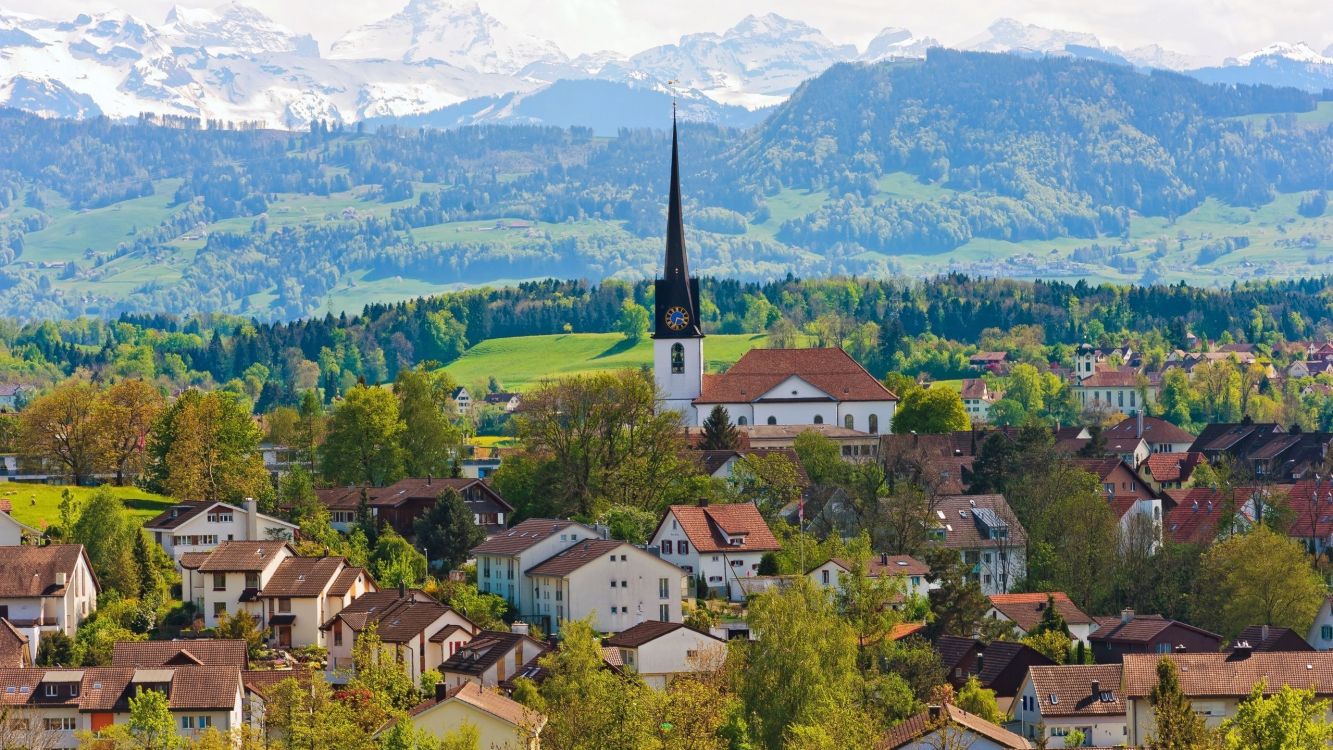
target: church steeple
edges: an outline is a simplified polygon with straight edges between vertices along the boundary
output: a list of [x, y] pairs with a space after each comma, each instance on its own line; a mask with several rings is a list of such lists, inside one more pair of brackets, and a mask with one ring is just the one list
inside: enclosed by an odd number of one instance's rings
[[703, 336], [700, 326], [698, 280], [690, 276], [684, 237], [684, 225], [680, 181], [678, 128], [673, 111], [671, 172], [669, 194], [665, 261], [662, 277], [655, 282], [655, 338], [699, 338]]

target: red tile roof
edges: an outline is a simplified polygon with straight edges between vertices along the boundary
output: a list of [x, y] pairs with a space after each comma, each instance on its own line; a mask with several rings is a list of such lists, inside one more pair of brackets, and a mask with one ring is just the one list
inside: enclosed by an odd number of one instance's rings
[[612, 540], [590, 539], [581, 541], [528, 569], [525, 574], [529, 576], [565, 576], [606, 555], [618, 552], [628, 555], [624, 548], [634, 548], [624, 541]]
[[[128, 712], [128, 698], [133, 694], [136, 674], [156, 682], [156, 675], [151, 675], [142, 669], [126, 667], [90, 667], [79, 669], [50, 669], [36, 668], [0, 670], [0, 706], [61, 705], [76, 708], [82, 712], [98, 711]], [[171, 710], [229, 710], [236, 706], [241, 690], [240, 669], [235, 667], [185, 666], [152, 671], [164, 671], [169, 677], [168, 699]], [[63, 691], [57, 697], [48, 697], [36, 688], [44, 682], [52, 682], [51, 677], [58, 677], [61, 683], [79, 682], [78, 696], [71, 696]]]
[[[84, 547], [79, 544], [54, 544], [43, 546], [28, 545], [0, 547], [0, 598], [22, 598], [63, 596], [66, 589], [65, 585], [57, 583], [57, 575], [63, 573], [70, 581], [80, 558], [87, 559]], [[92, 564], [85, 562], [90, 571]]]
[[796, 376], [822, 391], [835, 401], [896, 401], [897, 397], [872, 376], [848, 354], [840, 348], [817, 349], [751, 349], [725, 373], [704, 376], [702, 394], [693, 402], [697, 404], [726, 403], [749, 403], [759, 399], [790, 377]]
[[281, 562], [259, 594], [263, 597], [316, 597], [322, 595], [333, 583], [347, 567], [345, 557], [290, 557]]
[[[673, 516], [694, 547], [699, 552], [727, 552], [776, 551], [781, 547], [753, 503], [737, 503], [733, 504], [687, 505], [672, 505], [662, 522]], [[740, 537], [740, 544], [732, 544], [727, 541], [727, 537]]]
[[[1141, 437], [1149, 443], [1155, 443], [1192, 444], [1196, 437], [1162, 418], [1144, 416], [1143, 421], [1143, 431]], [[1113, 437], [1117, 439], [1139, 437], [1138, 417], [1128, 417], [1117, 424], [1104, 430], [1103, 434], [1109, 438]]]
[[290, 544], [280, 541], [224, 541], [211, 551], [198, 568], [201, 572], [257, 572], [266, 569], [284, 549], [289, 553], [295, 554]]
[[[876, 746], [874, 750], [898, 750], [931, 733], [944, 722], [984, 738], [1003, 750], [1025, 750], [1033, 746], [1022, 737], [982, 718], [962, 710], [951, 704], [940, 707], [934, 707], [911, 717], [894, 726]], [[940, 712], [938, 719], [932, 717], [932, 712]], [[960, 746], [968, 746], [965, 738]]]
[[1187, 482], [1195, 467], [1204, 461], [1204, 454], [1197, 452], [1163, 452], [1151, 454], [1144, 462], [1147, 472], [1158, 482]]
[[1135, 372], [1114, 371], [1098, 371], [1080, 381], [1076, 387], [1091, 388], [1138, 388], [1139, 375]]
[[1161, 658], [1169, 658], [1177, 665], [1181, 690], [1189, 698], [1243, 698], [1248, 696], [1256, 684], [1263, 680], [1267, 693], [1278, 692], [1284, 685], [1299, 689], [1313, 689], [1316, 695], [1325, 698], [1333, 695], [1333, 652], [1264, 652], [1247, 654], [1229, 652], [1225, 653], [1145, 654], [1127, 654], [1123, 656], [1124, 674], [1124, 691], [1129, 698], [1142, 698], [1148, 696], [1157, 683], [1156, 667]]
[[545, 722], [545, 717], [496, 691], [482, 687], [473, 682], [466, 682], [461, 685], [448, 690], [442, 700], [430, 699], [415, 706], [408, 711], [408, 717], [416, 717], [443, 703], [458, 701], [489, 714], [518, 728], [524, 732], [536, 732]]
[[553, 519], [529, 519], [511, 528], [490, 537], [472, 550], [472, 554], [505, 555], [516, 555], [523, 552], [555, 534], [570, 531], [578, 534], [580, 538], [597, 538], [597, 533], [591, 528], [583, 524], [572, 521]]
[[[1026, 633], [1032, 631], [1040, 622], [1048, 603], [1048, 593], [1019, 593], [1017, 594], [998, 594], [989, 596], [992, 606]], [[1092, 624], [1094, 621], [1074, 604], [1064, 592], [1050, 592], [1057, 611], [1069, 625], [1084, 624]]]
[[1089, 641], [1100, 641], [1113, 644], [1145, 645], [1150, 644], [1166, 629], [1173, 626], [1183, 627], [1194, 631], [1199, 634], [1216, 639], [1219, 645], [1222, 640], [1220, 636], [1185, 623], [1164, 618], [1159, 615], [1136, 615], [1126, 622], [1121, 617], [1100, 617], [1095, 619], [1100, 627], [1089, 636]]
[[[1093, 665], [1032, 666], [1029, 673], [1043, 718], [1059, 717], [1112, 716], [1126, 714], [1125, 697], [1122, 690], [1122, 664], [1117, 664]], [[1098, 685], [1098, 694], [1094, 695], [1092, 688], [1094, 680]]]
[[244, 669], [248, 663], [248, 653], [246, 641], [237, 639], [198, 639], [185, 641], [121, 641], [113, 644], [112, 666], [149, 668], [173, 665], [185, 666], [192, 664], [199, 666], [232, 666]]

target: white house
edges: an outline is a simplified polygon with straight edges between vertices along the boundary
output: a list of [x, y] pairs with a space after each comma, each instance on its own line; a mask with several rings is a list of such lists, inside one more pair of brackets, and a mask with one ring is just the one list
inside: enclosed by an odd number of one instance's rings
[[21, 630], [44, 632], [58, 631], [72, 637], [86, 618], [96, 610], [100, 588], [84, 546], [76, 544], [44, 545], [0, 546], [0, 616]]
[[974, 424], [989, 422], [991, 406], [1003, 397], [1003, 393], [991, 388], [985, 379], [979, 378], [969, 378], [962, 381], [961, 396], [967, 415]]
[[452, 400], [454, 401], [457, 415], [462, 416], [470, 413], [473, 405], [471, 394], [465, 387], [460, 386], [455, 389], [451, 395]]
[[[927, 564], [913, 557], [906, 555], [892, 555], [883, 553], [870, 557], [864, 564], [866, 575], [874, 578], [889, 577], [901, 577], [904, 596], [926, 597], [930, 589], [938, 587], [938, 583], [932, 585], [928, 579], [930, 570]], [[815, 585], [827, 588], [835, 587], [841, 589], [843, 577], [851, 573], [855, 564], [848, 559], [829, 559], [809, 571], [807, 575]]]
[[234, 615], [241, 610], [248, 611], [260, 624], [264, 622], [265, 610], [259, 597], [261, 592], [285, 560], [295, 556], [295, 550], [286, 541], [224, 541], [211, 551], [184, 553], [179, 562], [182, 569], [182, 600], [194, 603], [206, 627], [216, 627], [222, 614]]
[[1333, 596], [1328, 596], [1321, 606], [1306, 638], [1307, 642], [1318, 651], [1333, 651]]
[[530, 582], [534, 613], [548, 626], [546, 633], [558, 633], [564, 621], [582, 619], [591, 615], [594, 628], [601, 632], [620, 632], [647, 620], [678, 622], [682, 620], [681, 591], [685, 573], [677, 566], [643, 549], [622, 541], [592, 539], [579, 542], [526, 570], [525, 575]]
[[1088, 665], [1031, 666], [1022, 684], [1012, 710], [1012, 724], [1027, 738], [1036, 740], [1039, 728], [1044, 728], [1047, 748], [1069, 747], [1066, 738], [1076, 731], [1081, 732], [1086, 745], [1098, 747], [1125, 746], [1128, 735], [1125, 697], [1121, 689], [1122, 664]]
[[421, 675], [437, 667], [476, 635], [481, 630], [466, 617], [423, 592], [401, 588], [368, 593], [352, 601], [323, 625], [328, 646], [328, 676], [331, 681], [344, 682], [354, 674], [354, 650], [356, 638], [373, 623], [384, 650], [406, 666], [414, 684], [419, 684]]
[[1082, 409], [1111, 413], [1132, 413], [1156, 401], [1155, 389], [1145, 384], [1140, 373], [1127, 370], [1099, 370], [1093, 374], [1083, 377], [1072, 384], [1072, 390]]
[[11, 514], [9, 500], [0, 500], [0, 546], [16, 546], [28, 541], [39, 539], [42, 535], [41, 531], [16, 520]]
[[225, 541], [284, 541], [293, 539], [298, 528], [295, 524], [258, 512], [256, 501], [247, 498], [243, 508], [220, 502], [194, 502], [177, 504], [145, 523], [144, 527], [178, 565], [185, 553], [210, 551]]
[[269, 627], [271, 644], [279, 648], [314, 646], [327, 647], [326, 634], [322, 627], [327, 621], [359, 597], [379, 589], [366, 569], [351, 566], [344, 557], [288, 557], [282, 561], [260, 590], [258, 596], [264, 612], [264, 623]]
[[466, 723], [476, 728], [478, 733], [478, 747], [488, 750], [540, 750], [539, 734], [546, 721], [544, 716], [494, 690], [482, 688], [473, 682], [453, 687], [438, 685], [435, 697], [410, 709], [405, 720], [410, 721], [414, 728], [434, 737], [442, 737]]
[[985, 616], [1011, 622], [1020, 637], [1024, 637], [1035, 629], [1041, 622], [1049, 605], [1053, 600], [1056, 610], [1068, 627], [1070, 637], [1089, 646], [1088, 638], [1098, 626], [1095, 620], [1081, 610], [1062, 592], [1039, 593], [997, 594], [988, 596], [991, 606]]
[[679, 623], [655, 621], [645, 621], [610, 637], [605, 642], [605, 646], [616, 649], [619, 653], [621, 663], [626, 671], [637, 673], [651, 688], [666, 689], [673, 677], [719, 666], [725, 655], [726, 642], [710, 634], [698, 631]]
[[1197, 437], [1161, 418], [1145, 416], [1141, 407], [1134, 415], [1103, 431], [1103, 436], [1110, 442], [1128, 439], [1142, 439], [1146, 444], [1149, 453], [1187, 453]]
[[980, 583], [983, 593], [989, 595], [1006, 593], [1026, 573], [1026, 532], [1001, 494], [947, 496], [939, 500], [928, 536], [929, 543], [955, 550], [971, 568], [971, 575]]
[[759, 563], [765, 553], [779, 550], [780, 546], [755, 506], [750, 503], [712, 505], [703, 503], [696, 505], [671, 505], [651, 537], [650, 545], [658, 548], [662, 559], [675, 565], [694, 578], [696, 585], [721, 593], [733, 601], [739, 601], [745, 598], [739, 580], [758, 575]]
[[573, 521], [550, 519], [529, 519], [505, 531], [493, 535], [470, 552], [476, 562], [478, 589], [483, 592], [495, 594], [505, 599], [519, 618], [527, 619], [539, 616], [525, 574], [528, 569], [583, 540], [598, 538], [598, 533], [590, 527]]

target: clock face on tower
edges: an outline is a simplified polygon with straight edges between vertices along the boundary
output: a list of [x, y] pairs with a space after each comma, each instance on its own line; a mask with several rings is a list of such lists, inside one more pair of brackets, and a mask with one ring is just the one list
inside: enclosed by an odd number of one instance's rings
[[683, 307], [675, 306], [668, 309], [664, 316], [664, 322], [667, 328], [673, 331], [681, 331], [689, 325], [690, 319], [689, 312]]

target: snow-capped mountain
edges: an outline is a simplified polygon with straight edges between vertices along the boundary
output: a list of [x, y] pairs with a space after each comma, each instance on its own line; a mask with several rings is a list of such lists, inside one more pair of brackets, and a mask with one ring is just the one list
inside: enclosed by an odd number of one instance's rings
[[410, 0], [402, 10], [387, 19], [353, 30], [334, 43], [328, 56], [339, 59], [374, 59], [397, 60], [408, 63], [441, 62], [463, 69], [492, 74], [513, 75], [533, 63], [563, 63], [567, 58], [554, 43], [514, 31], [483, 11], [476, 2], [458, 3], [447, 0]]
[[1103, 48], [1097, 37], [1093, 34], [1052, 29], [1024, 23], [1010, 18], [1003, 18], [994, 22], [982, 33], [962, 43], [960, 49], [987, 52], [1045, 53], [1063, 53], [1071, 46], [1098, 49]]
[[1264, 58], [1278, 58], [1300, 63], [1328, 65], [1333, 65], [1333, 57], [1322, 55], [1303, 42], [1291, 43], [1279, 42], [1237, 57], [1228, 59], [1225, 64], [1243, 66], [1252, 64]]
[[1227, 59], [1222, 66], [1193, 70], [1189, 73], [1205, 81], [1232, 84], [1264, 84], [1296, 87], [1313, 93], [1333, 88], [1333, 56], [1321, 55], [1304, 42], [1290, 43], [1281, 42], [1272, 44], [1255, 51]]
[[857, 58], [863, 62], [876, 62], [887, 60], [924, 57], [928, 48], [941, 46], [937, 40], [929, 37], [917, 38], [908, 29], [897, 27], [886, 27], [869, 42], [866, 48]]
[[230, 2], [213, 9], [199, 9], [176, 6], [169, 11], [159, 33], [170, 40], [173, 45], [202, 49], [215, 56], [229, 56], [274, 53], [292, 53], [313, 57], [319, 57], [318, 43], [308, 34], [298, 35], [273, 21], [259, 11], [235, 2]]

